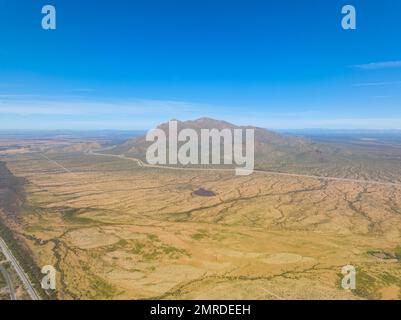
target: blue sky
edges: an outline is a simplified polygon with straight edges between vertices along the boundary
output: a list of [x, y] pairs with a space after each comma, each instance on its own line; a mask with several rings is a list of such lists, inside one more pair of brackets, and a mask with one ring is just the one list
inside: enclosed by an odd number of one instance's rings
[[[172, 118], [191, 119], [206, 116], [227, 120], [235, 123], [256, 125], [273, 129], [314, 128], [342, 128], [401, 129], [401, 2], [397, 0], [301, 0], [230, 0], [143, 0], [139, 1], [117, 0], [110, 1], [80, 0], [0, 0], [0, 129], [146, 129]], [[357, 31], [346, 31], [341, 28], [341, 7], [346, 4], [353, 4], [357, 11]], [[41, 28], [41, 7], [46, 4], [55, 5], [57, 12], [57, 30], [46, 31]]]

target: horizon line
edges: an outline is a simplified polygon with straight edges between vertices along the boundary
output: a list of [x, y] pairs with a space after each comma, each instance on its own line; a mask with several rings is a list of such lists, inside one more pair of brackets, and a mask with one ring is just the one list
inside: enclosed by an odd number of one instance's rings
[[[90, 129], [69, 129], [65, 128], [55, 129], [26, 128], [16, 128], [4, 129], [0, 128], [0, 132], [36, 131], [45, 132], [97, 132], [101, 131], [122, 132], [145, 132], [153, 129], [113, 129], [108, 128]], [[289, 128], [277, 128], [273, 129], [266, 127], [257, 127], [264, 129], [272, 131], [296, 131], [305, 130], [328, 131], [389, 131], [400, 131], [401, 133], [401, 128], [351, 128], [331, 128], [311, 127]]]

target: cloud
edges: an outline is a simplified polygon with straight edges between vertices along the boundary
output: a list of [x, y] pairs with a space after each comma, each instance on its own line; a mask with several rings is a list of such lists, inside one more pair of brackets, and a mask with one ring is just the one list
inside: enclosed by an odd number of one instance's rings
[[337, 118], [329, 119], [325, 118], [317, 119], [300, 119], [296, 120], [282, 119], [270, 119], [266, 120], [262, 123], [257, 123], [256, 125], [273, 129], [290, 129], [313, 128], [336, 129], [364, 129], [385, 130], [392, 129], [401, 130], [401, 118], [394, 117], [396, 118]]
[[401, 68], [401, 60], [397, 60], [395, 61], [391, 61], [377, 62], [365, 64], [356, 65], [352, 66], [354, 67], [361, 70], [375, 70], [393, 68]]
[[89, 92], [93, 92], [97, 90], [90, 88], [75, 88], [73, 89], [67, 90], [67, 92], [84, 92], [82, 93]]
[[359, 83], [353, 84], [353, 86], [361, 87], [366, 86], [377, 86], [394, 85], [401, 84], [401, 81], [390, 81], [388, 82], [377, 82]]
[[[274, 129], [324, 128], [339, 129], [401, 129], [401, 117], [373, 118], [332, 118], [322, 110], [310, 110], [287, 112], [276, 112], [265, 109], [261, 111], [254, 110], [251, 106], [238, 108], [179, 101], [136, 99], [90, 99], [58, 97], [47, 97], [8, 95], [0, 95], [0, 129], [36, 128], [47, 129], [147, 129], [173, 118], [177, 118], [181, 120], [194, 119], [204, 116], [225, 120], [236, 124], [247, 125], [252, 125]], [[376, 98], [386, 98], [384, 95]]]
[[35, 98], [27, 96], [11, 95], [0, 95], [0, 114], [31, 115], [105, 115], [109, 114], [116, 115], [122, 115], [126, 114], [133, 115], [150, 115], [174, 112], [191, 112], [205, 110], [211, 106], [182, 101], [152, 100], [141, 99], [123, 100], [106, 100], [100, 101], [94, 100], [72, 99], [40, 98]]

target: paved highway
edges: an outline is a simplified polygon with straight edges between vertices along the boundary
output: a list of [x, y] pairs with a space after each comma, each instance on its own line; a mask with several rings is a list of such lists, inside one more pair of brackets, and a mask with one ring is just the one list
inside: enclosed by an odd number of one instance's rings
[[38, 295], [36, 291], [33, 287], [29, 279], [26, 275], [22, 268], [3, 239], [0, 238], [0, 250], [2, 251], [6, 258], [11, 264], [15, 270], [32, 300], [41, 300], [40, 296]]
[[16, 298], [13, 283], [12, 285], [12, 281], [6, 269], [0, 264], [0, 271], [3, 275], [4, 279], [5, 278], [7, 285], [9, 289], [10, 295], [11, 300], [16, 300]]

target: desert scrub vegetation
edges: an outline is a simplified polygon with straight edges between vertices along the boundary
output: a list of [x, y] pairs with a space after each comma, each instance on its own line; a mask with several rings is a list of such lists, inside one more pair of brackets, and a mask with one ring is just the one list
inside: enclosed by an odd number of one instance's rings
[[207, 231], [208, 230], [200, 229], [196, 232], [196, 233], [191, 236], [192, 238], [193, 239], [198, 241], [201, 240], [210, 236]]
[[[229, 173], [180, 171], [144, 168], [139, 168], [134, 161], [76, 154], [68, 156], [52, 154], [48, 156], [76, 173], [65, 172], [51, 161], [33, 159], [10, 161], [12, 167], [29, 181], [27, 211], [18, 233], [27, 239], [36, 259], [56, 261], [62, 285], [57, 293], [59, 298], [105, 298], [143, 299], [161, 296], [173, 288], [184, 288], [176, 297], [193, 299], [206, 297], [227, 298], [235, 297], [257, 299], [266, 295], [259, 295], [260, 285], [268, 283], [270, 289], [286, 298], [380, 298], [382, 288], [397, 286], [398, 276], [394, 270], [399, 266], [400, 249], [393, 249], [399, 239], [401, 218], [397, 211], [401, 206], [400, 189], [384, 186], [370, 186], [366, 188], [354, 182], [332, 181], [325, 183], [313, 178], [268, 175], [256, 173], [250, 177], [234, 177]], [[363, 269], [357, 279], [358, 292], [346, 292], [335, 284], [338, 265], [350, 262]], [[303, 269], [320, 284], [308, 291], [300, 289], [309, 284], [298, 272]], [[191, 192], [202, 187], [216, 191], [216, 197], [195, 197]], [[282, 285], [280, 274], [291, 275], [288, 285]], [[233, 279], [248, 279], [247, 285], [237, 285]], [[249, 286], [255, 286], [255, 291], [247, 290]], [[381, 235], [372, 234], [372, 229]]]
[[365, 270], [361, 268], [357, 268], [356, 281], [356, 289], [354, 292], [356, 295], [362, 298], [372, 300], [379, 299], [383, 298], [382, 294], [382, 290], [389, 287], [393, 287], [397, 288], [399, 298], [400, 297], [401, 281], [401, 273], [399, 272], [399, 268], [395, 268], [394, 270], [390, 271], [377, 270], [374, 272]]
[[[193, 240], [200, 241], [204, 239], [209, 239], [213, 241], [221, 241], [227, 237], [227, 232], [223, 233], [218, 233], [203, 229], [198, 229], [196, 233], [192, 234], [191, 237]], [[236, 236], [241, 235], [239, 234], [235, 234]]]
[[0, 271], [0, 290], [7, 285], [6, 281], [2, 273]]
[[4, 241], [5, 241], [15, 257], [22, 266], [24, 271], [28, 273], [29, 277], [33, 282], [38, 293], [44, 298], [54, 298], [54, 295], [43, 291], [40, 286], [40, 282], [43, 276], [39, 268], [32, 257], [32, 255], [25, 246], [21, 244], [21, 239], [16, 238], [13, 233], [0, 219], [0, 233]]
[[177, 248], [173, 246], [165, 244], [158, 240], [144, 241], [134, 240], [132, 244], [132, 252], [137, 255], [140, 256], [143, 261], [148, 261], [157, 260], [163, 258], [174, 259], [178, 259], [183, 256], [191, 256], [186, 250]]
[[161, 259], [165, 258], [172, 259], [178, 259], [183, 256], [190, 257], [190, 254], [184, 249], [177, 248], [162, 242], [156, 235], [152, 234], [148, 234], [142, 239], [121, 239], [115, 243], [111, 245], [104, 247], [105, 252], [114, 252], [120, 250], [126, 251], [138, 256], [140, 261], [152, 261]]
[[86, 211], [84, 209], [68, 208], [64, 208], [60, 210], [60, 212], [64, 221], [71, 224], [83, 225], [87, 225], [96, 224], [96, 221], [86, 217], [80, 217], [79, 214]]
[[381, 296], [377, 293], [380, 287], [380, 283], [379, 283], [377, 278], [370, 275], [367, 272], [360, 268], [356, 268], [356, 290], [355, 288], [354, 292], [356, 295], [366, 299], [379, 299], [380, 297]]
[[117, 291], [116, 287], [111, 284], [97, 275], [91, 274], [91, 279], [90, 283], [91, 291], [91, 298], [94, 299], [110, 299], [114, 297], [116, 295]]
[[394, 251], [396, 259], [400, 262], [401, 262], [401, 246], [397, 246]]

